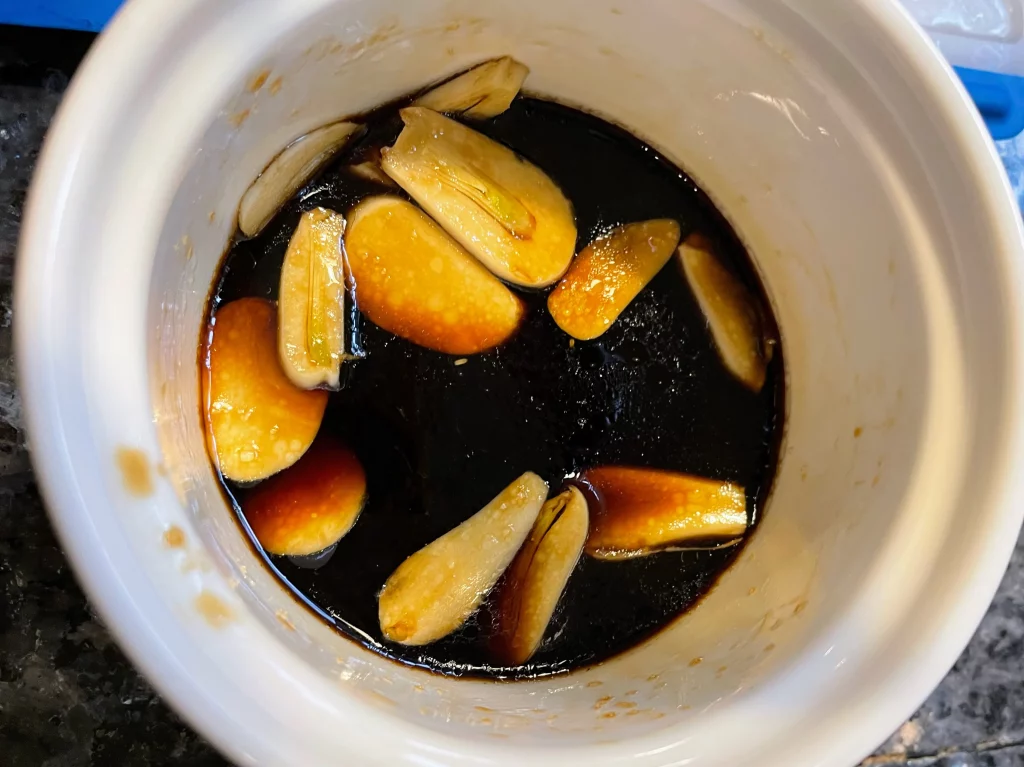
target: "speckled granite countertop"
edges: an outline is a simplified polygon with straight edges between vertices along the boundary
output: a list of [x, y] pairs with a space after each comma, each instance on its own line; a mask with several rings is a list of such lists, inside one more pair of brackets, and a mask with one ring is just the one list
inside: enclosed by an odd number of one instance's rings
[[[28, 462], [12, 362], [11, 280], [20, 218], [31, 174], [46, 129], [73, 71], [92, 39], [87, 35], [0, 28], [0, 764], [4, 767], [78, 767], [84, 765], [222, 766], [225, 762], [183, 723], [132, 668], [85, 600], [51, 531]], [[1022, 540], [988, 615], [956, 666], [918, 712], [864, 764], [927, 767], [1024, 767], [1024, 544]], [[1024, 190], [1024, 139], [999, 146], [1016, 186]]]

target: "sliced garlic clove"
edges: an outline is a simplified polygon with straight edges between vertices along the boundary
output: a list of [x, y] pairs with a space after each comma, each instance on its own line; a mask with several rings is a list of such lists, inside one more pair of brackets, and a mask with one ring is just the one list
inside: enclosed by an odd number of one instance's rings
[[602, 335], [629, 304], [666, 264], [678, 244], [680, 235], [679, 225], [672, 219], [657, 219], [617, 227], [607, 235], [597, 239], [582, 250], [566, 274], [549, 296], [547, 309], [562, 330], [579, 340], [590, 340]]
[[276, 156], [246, 192], [241, 201], [238, 214], [238, 226], [244, 235], [251, 236], [258, 234], [284, 204], [339, 150], [343, 147], [360, 127], [356, 123], [340, 122], [317, 129], [295, 140]]
[[295, 465], [260, 484], [243, 500], [242, 509], [247, 522], [262, 547], [270, 554], [301, 557], [324, 552], [335, 544], [352, 528], [362, 509], [366, 498], [366, 478], [363, 468], [354, 453], [341, 443], [330, 439], [319, 439]]
[[679, 247], [678, 254], [687, 280], [706, 317], [716, 346], [726, 368], [751, 390], [759, 392], [765, 383], [767, 364], [773, 349], [765, 340], [757, 302], [751, 294], [718, 260], [713, 253], [710, 242], [701, 234], [693, 234]]
[[426, 215], [409, 202], [393, 196], [383, 196], [365, 199], [350, 214], [345, 246], [360, 311], [378, 326], [419, 345], [445, 353], [463, 355], [474, 354], [501, 344], [517, 330], [524, 312], [521, 301]]
[[575, 252], [576, 230], [571, 205], [556, 185], [542, 171], [503, 146], [461, 124], [423, 107], [410, 107], [400, 111], [406, 126], [392, 148], [382, 150], [382, 168], [467, 250], [502, 280], [528, 287], [544, 287], [556, 281], [567, 269]]
[[666, 550], [678, 550], [690, 548], [707, 548], [731, 541], [743, 535], [747, 528], [746, 498], [743, 488], [732, 483], [706, 479], [662, 470], [621, 467], [603, 467], [585, 471], [581, 479], [596, 491], [599, 502], [591, 511], [591, 525], [585, 548], [587, 555], [600, 559], [626, 559]]
[[322, 386], [336, 388], [339, 383], [341, 363], [346, 357], [344, 346], [345, 302], [345, 280], [342, 253], [342, 240], [345, 229], [345, 218], [339, 214], [321, 207], [303, 213], [291, 239], [282, 266], [279, 294], [278, 349], [284, 371], [293, 383], [304, 390]]
[[203, 394], [211, 451], [222, 474], [228, 479], [243, 482], [262, 480], [294, 464], [307, 450], [317, 433], [327, 403], [327, 391], [303, 391], [290, 382], [282, 369], [277, 351], [277, 312], [272, 302], [256, 298], [243, 298], [220, 307], [216, 312], [206, 356], [206, 369], [203, 376]]
[[547, 484], [535, 474], [528, 472], [517, 479], [475, 515], [406, 559], [386, 581], [379, 598], [379, 617], [381, 629], [386, 639], [406, 645], [424, 645], [442, 638], [462, 626], [479, 606], [512, 560], [529, 533], [547, 496]]
[[527, 662], [540, 645], [558, 602], [578, 561], [588, 534], [589, 517], [587, 503], [582, 493], [573, 486], [544, 504], [526, 542], [510, 566], [497, 599], [497, 625], [492, 647], [501, 663], [519, 665]]
[[389, 187], [393, 188], [397, 186], [393, 180], [383, 172], [378, 162], [365, 161], [348, 167], [349, 172], [361, 179]]
[[414, 102], [414, 106], [422, 106], [439, 112], [460, 113], [467, 117], [481, 119], [493, 117], [506, 111], [518, 93], [529, 71], [528, 67], [509, 57], [503, 57], [479, 65], [432, 89]]

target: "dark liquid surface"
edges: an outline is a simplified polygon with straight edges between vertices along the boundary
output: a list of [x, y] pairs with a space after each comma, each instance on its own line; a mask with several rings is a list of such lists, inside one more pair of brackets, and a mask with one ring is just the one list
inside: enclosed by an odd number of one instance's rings
[[[640, 642], [696, 603], [742, 548], [657, 554], [629, 561], [603, 562], [581, 557], [540, 648], [526, 667], [492, 667], [487, 645], [490, 623], [486, 606], [455, 634], [426, 647], [407, 647], [383, 641], [378, 622], [376, 595], [390, 574], [406, 557], [468, 518], [524, 471], [537, 472], [556, 492], [566, 479], [587, 468], [612, 464], [666, 469], [737, 482], [747, 489], [749, 515], [755, 523], [775, 474], [783, 416], [782, 359], [776, 353], [763, 391], [754, 395], [726, 372], [714, 348], [703, 316], [674, 257], [601, 338], [571, 343], [546, 311], [546, 292], [517, 291], [529, 308], [522, 329], [505, 345], [455, 366], [456, 358], [415, 346], [354, 315], [353, 327], [366, 359], [343, 366], [342, 390], [332, 394], [320, 432], [337, 436], [354, 449], [366, 470], [369, 502], [328, 563], [317, 570], [302, 569], [285, 558], [267, 557], [268, 563], [304, 602], [347, 635], [389, 657], [447, 674], [510, 678], [534, 677], [600, 662]], [[763, 294], [743, 246], [710, 201], [686, 175], [633, 136], [593, 116], [554, 103], [521, 97], [502, 116], [471, 126], [514, 149], [555, 179], [575, 208], [579, 248], [616, 225], [666, 216], [679, 222], [684, 238], [694, 230], [711, 237], [723, 262], [759, 296]], [[233, 245], [211, 306], [246, 296], [276, 298], [282, 259], [301, 212], [320, 205], [344, 213], [366, 195], [397, 191], [357, 178], [344, 169], [374, 147], [392, 144], [401, 125], [393, 109], [371, 116], [365, 136], [304, 189], [257, 238]], [[228, 494], [244, 509], [246, 490], [227, 483]]]

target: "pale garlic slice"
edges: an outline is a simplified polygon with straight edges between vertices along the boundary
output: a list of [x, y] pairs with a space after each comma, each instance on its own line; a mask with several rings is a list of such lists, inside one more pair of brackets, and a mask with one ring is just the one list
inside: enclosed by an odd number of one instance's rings
[[388, 579], [379, 595], [379, 620], [385, 639], [407, 645], [424, 645], [442, 638], [461, 627], [479, 606], [510, 563], [530, 532], [547, 495], [547, 483], [529, 471], [518, 478], [482, 509], [463, 523], [407, 558]]
[[371, 161], [365, 161], [348, 167], [349, 172], [361, 179], [389, 187], [393, 188], [397, 186], [393, 180], [382, 171], [379, 164]]
[[552, 284], [566, 272], [575, 252], [576, 230], [572, 207], [557, 185], [543, 172], [502, 145], [465, 126], [434, 111], [421, 107], [409, 107], [400, 111], [405, 127], [393, 147], [382, 149], [382, 169], [430, 214], [446, 231], [499, 278], [518, 285], [536, 288]]
[[522, 302], [505, 286], [412, 203], [393, 195], [367, 198], [350, 212], [345, 247], [360, 311], [374, 323], [388, 331], [422, 346], [445, 353], [462, 355], [475, 354], [501, 344], [517, 330], [524, 314]]
[[332, 157], [345, 145], [361, 126], [350, 122], [338, 122], [315, 130], [295, 140], [276, 156], [245, 193], [239, 205], [238, 227], [245, 236], [257, 235], [284, 204]]
[[527, 540], [507, 571], [496, 601], [496, 632], [492, 642], [492, 648], [500, 662], [509, 665], [520, 665], [527, 662], [539, 647], [560, 598], [579, 559], [588, 533], [589, 517], [586, 499], [578, 489], [572, 486], [544, 504]]
[[485, 62], [439, 85], [417, 99], [413, 104], [441, 112], [460, 113], [469, 118], [482, 119], [493, 117], [507, 110], [519, 92], [530, 69], [523, 64], [508, 56]]
[[359, 160], [346, 168], [353, 175], [367, 181], [395, 189], [397, 185], [381, 168], [381, 153], [379, 147], [372, 147], [361, 150]]
[[733, 543], [747, 531], [746, 495], [743, 488], [733, 483], [696, 477], [679, 473], [652, 469], [610, 466], [592, 469], [583, 473], [580, 479], [594, 489], [599, 501], [591, 510], [590, 527], [585, 549], [589, 556], [600, 559], [628, 559], [661, 551], [694, 548], [713, 548]]
[[764, 337], [761, 318], [756, 300], [742, 283], [721, 264], [713, 252], [711, 244], [704, 236], [696, 233], [689, 236], [678, 251], [681, 264], [690, 286], [704, 313], [720, 356], [727, 369], [746, 386], [755, 392], [760, 391], [765, 382], [767, 365], [771, 355], [771, 347]]
[[345, 283], [342, 253], [342, 240], [345, 229], [345, 218], [338, 213], [322, 208], [315, 208], [303, 214], [289, 243], [282, 267], [279, 294], [278, 349], [284, 371], [295, 385], [307, 390], [321, 386], [336, 388], [339, 383], [341, 363], [346, 356], [344, 347]]
[[620, 226], [586, 246], [577, 257], [567, 273], [548, 297], [548, 311], [562, 330], [578, 340], [591, 340], [603, 334], [629, 304], [666, 264], [679, 243], [680, 229], [676, 221], [669, 219], [657, 219]]

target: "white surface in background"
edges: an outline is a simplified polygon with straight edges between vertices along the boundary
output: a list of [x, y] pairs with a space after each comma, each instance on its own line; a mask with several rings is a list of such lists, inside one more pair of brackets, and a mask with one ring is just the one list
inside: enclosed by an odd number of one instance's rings
[[905, 0], [904, 4], [918, 22], [931, 31], [948, 33], [992, 40], [1011, 41], [1020, 37], [1021, 0]]
[[1020, 0], [900, 0], [905, 7], [933, 38], [945, 56], [954, 65], [995, 72], [1024, 76], [1024, 3]]

